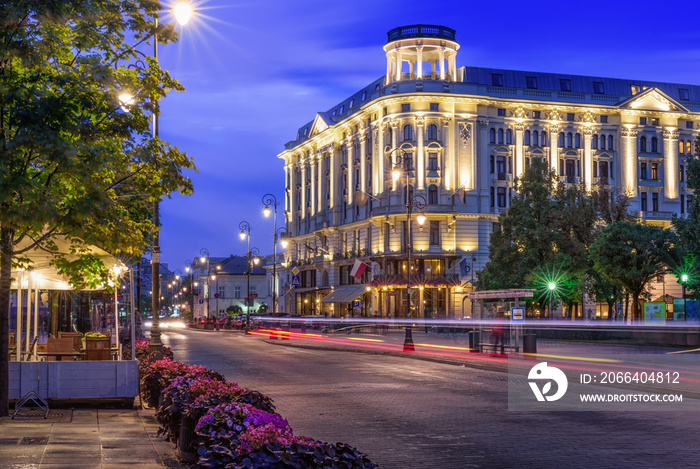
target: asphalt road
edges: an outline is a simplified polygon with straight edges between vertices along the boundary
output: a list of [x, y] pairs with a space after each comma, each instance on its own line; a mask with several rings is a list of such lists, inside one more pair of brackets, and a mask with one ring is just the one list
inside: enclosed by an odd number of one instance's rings
[[289, 421], [296, 434], [333, 442], [340, 441], [358, 447], [383, 469], [430, 468], [453, 469], [470, 468], [700, 468], [700, 414], [692, 412], [508, 412], [506, 378], [504, 373], [398, 357], [348, 352], [309, 350], [266, 343], [262, 338], [227, 332], [164, 331], [163, 342], [174, 350], [176, 360], [203, 365], [222, 373], [228, 380], [265, 393], [273, 399], [279, 413]]

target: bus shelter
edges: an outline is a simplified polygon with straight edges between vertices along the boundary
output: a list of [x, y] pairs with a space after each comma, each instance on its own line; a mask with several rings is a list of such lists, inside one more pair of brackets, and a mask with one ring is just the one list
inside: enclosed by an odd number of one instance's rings
[[494, 329], [501, 329], [504, 335], [503, 340], [507, 344], [506, 348], [520, 352], [523, 341], [523, 328], [525, 316], [525, 299], [534, 297], [535, 289], [505, 289], [499, 290], [471, 291], [467, 293], [473, 305], [473, 319], [478, 321], [478, 342], [480, 350], [489, 345], [490, 338], [494, 336]]

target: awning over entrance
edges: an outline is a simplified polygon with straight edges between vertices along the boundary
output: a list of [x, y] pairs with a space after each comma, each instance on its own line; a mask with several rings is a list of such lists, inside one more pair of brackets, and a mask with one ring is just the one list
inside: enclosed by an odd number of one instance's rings
[[326, 296], [320, 301], [323, 303], [349, 303], [351, 302], [360, 296], [366, 291], [366, 287], [363, 285], [354, 285], [352, 286], [344, 286], [336, 288], [333, 292]]

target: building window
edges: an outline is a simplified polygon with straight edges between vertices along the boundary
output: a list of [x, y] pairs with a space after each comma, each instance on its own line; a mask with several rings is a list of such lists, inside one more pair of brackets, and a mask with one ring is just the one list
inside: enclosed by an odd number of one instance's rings
[[651, 142], [651, 152], [658, 153], [658, 140], [656, 137], [652, 137]]
[[537, 146], [539, 141], [539, 134], [537, 130], [533, 131], [532, 145]]
[[503, 208], [506, 207], [506, 188], [504, 187], [498, 187], [497, 190], [497, 203], [499, 208]]
[[647, 193], [645, 192], [641, 192], [641, 210], [643, 211], [647, 211]]
[[490, 189], [490, 207], [494, 208], [495, 196], [495, 190], [493, 186], [491, 186]]
[[680, 196], [680, 213], [683, 214], [685, 213], [685, 197], [682, 193]]
[[560, 79], [560, 85], [561, 91], [569, 92], [572, 91], [571, 80], [569, 79]]
[[513, 140], [512, 136], [512, 129], [508, 128], [506, 132], [506, 144], [511, 145]]
[[496, 167], [499, 179], [500, 180], [502, 174], [502, 180], [505, 180], [505, 175], [506, 169], [505, 162], [505, 158], [503, 155], [499, 155], [496, 160], [496, 161], [497, 166]]
[[691, 121], [686, 121], [686, 128], [691, 129], [693, 128], [693, 122]]
[[657, 180], [659, 179], [658, 174], [658, 163], [651, 163], [651, 179], [653, 180]]
[[601, 150], [605, 150], [606, 148], [606, 137], [605, 135], [601, 135], [600, 140], [600, 148]]
[[561, 148], [565, 147], [564, 146], [564, 135], [566, 135], [562, 132], [560, 132], [559, 135], [558, 142], [558, 146]]
[[604, 94], [604, 86], [603, 82], [593, 82], [593, 86], [594, 94]]
[[430, 152], [428, 155], [428, 170], [438, 170], [438, 156], [437, 152]]
[[541, 111], [533, 111], [532, 114], [532, 118], [537, 119], [539, 119], [541, 116]]
[[438, 190], [436, 185], [430, 185], [428, 189], [428, 203], [431, 204], [438, 204]]
[[503, 144], [504, 140], [504, 133], [503, 129], [498, 129], [498, 142], [499, 144]]
[[600, 118], [600, 122], [603, 123], [608, 123], [608, 116], [606, 115], [601, 115]]
[[405, 103], [401, 105], [402, 109], [403, 112], [407, 112], [411, 110], [411, 106], [410, 103]]
[[652, 211], [654, 212], [658, 212], [659, 210], [659, 195], [657, 192], [653, 192], [652, 195]]
[[598, 136], [597, 134], [593, 134], [591, 141], [591, 146], [593, 149], [597, 149], [598, 147]]
[[429, 237], [430, 241], [430, 245], [440, 245], [440, 226], [439, 221], [430, 221], [430, 233]]
[[686, 154], [691, 155], [689, 154], [693, 154], [692, 149], [692, 144], [691, 140], [687, 140], [686, 143]]
[[504, 86], [503, 79], [503, 75], [501, 74], [492, 74], [492, 85], [495, 86]]
[[225, 286], [221, 285], [223, 286], [219, 286], [218, 289], [219, 297], [221, 298], [225, 298]]
[[684, 182], [684, 165], [680, 165], [679, 170], [679, 174], [680, 182]]
[[615, 148], [613, 148], [614, 139], [613, 135], [609, 135], [608, 138], [608, 150], [612, 150], [611, 151]]
[[679, 144], [678, 149], [679, 154], [684, 154], [685, 152], [685, 144], [683, 140], [679, 140], [678, 143]]
[[344, 111], [344, 105], [341, 105], [339, 109], [339, 114], [342, 114]]
[[504, 108], [501, 108], [497, 109], [497, 115], [500, 116], [505, 116], [506, 114], [506, 110]]
[[241, 287], [239, 286], [235, 286], [234, 289], [234, 298], [238, 299], [241, 298]]
[[495, 160], [493, 155], [491, 155], [490, 158], [490, 172], [492, 175], [495, 171]]
[[647, 123], [647, 118], [645, 117], [640, 117], [639, 121], [640, 125], [646, 125]]
[[572, 133], [568, 132], [566, 136], [566, 147], [568, 148], [572, 148], [573, 144], [573, 137]]
[[439, 111], [439, 103], [430, 103], [430, 110], [433, 111]]
[[575, 118], [575, 114], [573, 113], [567, 113], [567, 121], [574, 121]]
[[[429, 124], [427, 130], [427, 136], [428, 140], [437, 140], [437, 125], [435, 124]], [[491, 143], [495, 143], [493, 140]], [[495, 136], [494, 139], [495, 141]]]
[[491, 128], [490, 131], [490, 143], [496, 144], [496, 130], [493, 128]]
[[351, 99], [349, 103], [349, 108], [352, 108], [354, 105], [354, 99]]
[[632, 84], [634, 85], [630, 85], [630, 91], [632, 95], [636, 95], [638, 93], [642, 91], [642, 87], [640, 85]]
[[523, 143], [525, 145], [530, 145], [530, 132], [529, 130], [524, 132]]
[[366, 91], [363, 91], [361, 97], [361, 101], [364, 101], [366, 98]]
[[642, 152], [646, 152], [647, 150], [647, 140], [645, 136], [642, 136], [640, 139], [640, 147], [639, 151]]
[[581, 148], [581, 135], [580, 133], [576, 133], [575, 136], [575, 148]]
[[643, 162], [640, 165], [640, 179], [642, 179], [646, 180], [647, 178], [647, 163]]
[[689, 100], [689, 90], [687, 89], [679, 89], [679, 98], [682, 100]]
[[536, 89], [538, 88], [537, 81], [537, 77], [526, 77], [526, 85], [528, 89]]
[[413, 129], [412, 125], [408, 124], [410, 125], [405, 125], [403, 129], [403, 139], [404, 141], [409, 140], [413, 140]]
[[546, 146], [547, 144], [547, 132], [543, 131], [540, 136], [541, 146]]
[[652, 125], [658, 126], [659, 124], [659, 119], [657, 118], [651, 118], [650, 123]]
[[407, 153], [404, 153], [405, 164], [408, 169], [412, 170], [414, 169], [413, 160], [413, 154], [411, 153], [405, 152]]

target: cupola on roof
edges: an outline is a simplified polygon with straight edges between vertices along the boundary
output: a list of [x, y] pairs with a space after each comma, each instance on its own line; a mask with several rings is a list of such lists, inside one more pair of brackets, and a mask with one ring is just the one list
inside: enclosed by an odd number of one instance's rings
[[423, 25], [419, 24], [394, 28], [388, 32], [388, 41], [384, 46], [387, 58], [387, 65], [386, 84], [403, 80], [430, 80], [457, 81], [456, 53], [460, 47], [455, 38], [455, 30], [444, 26], [436, 25]]

